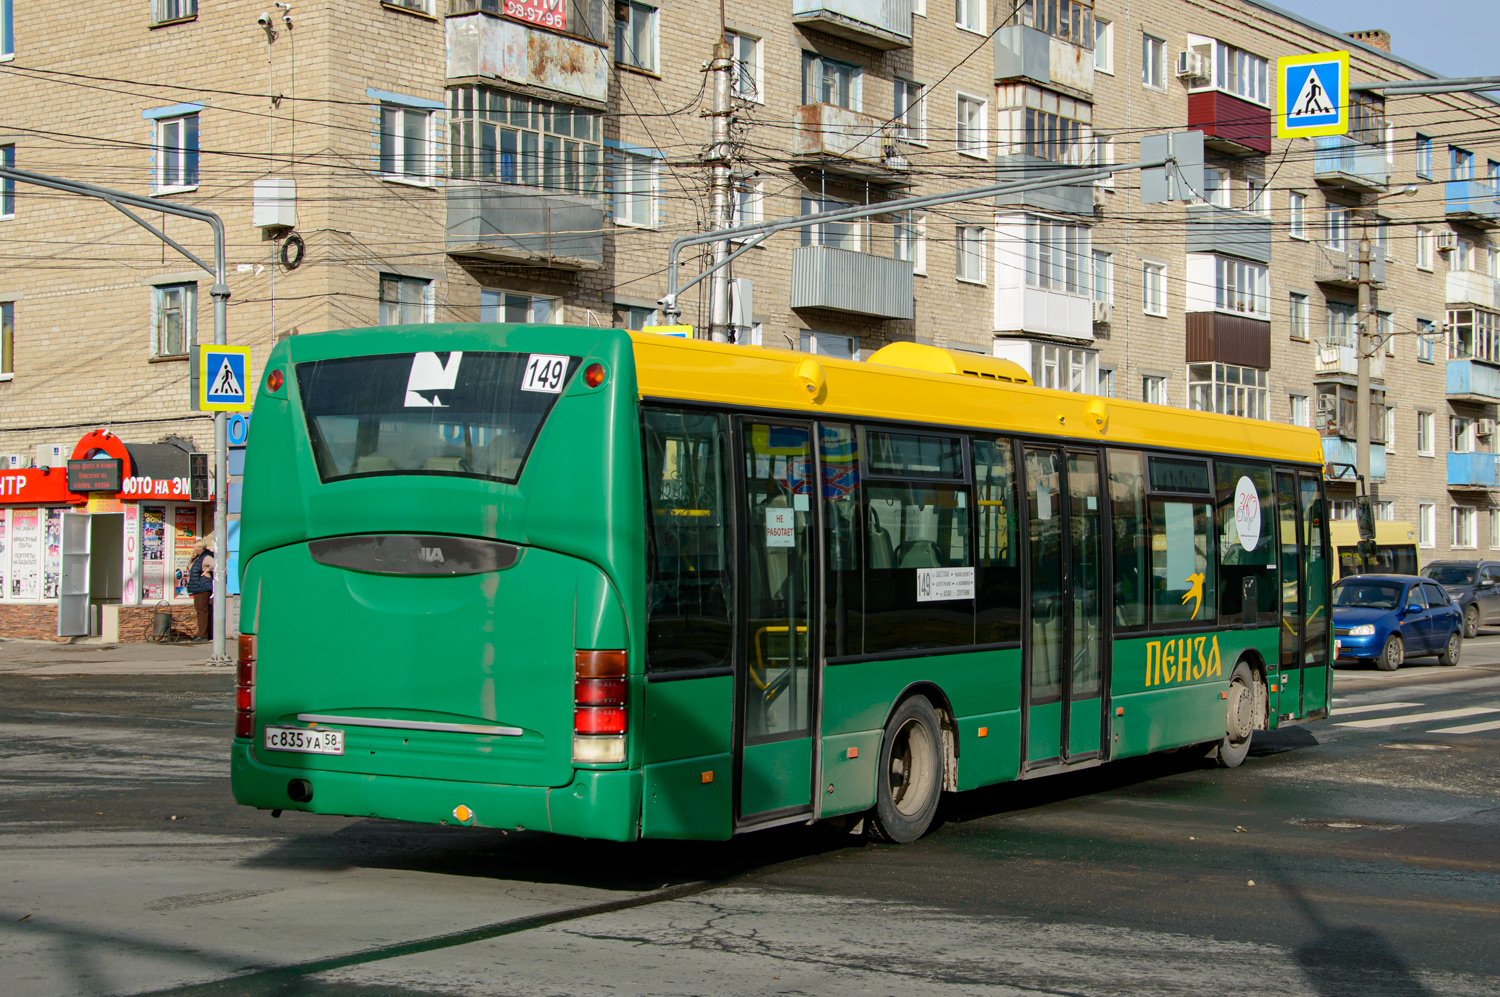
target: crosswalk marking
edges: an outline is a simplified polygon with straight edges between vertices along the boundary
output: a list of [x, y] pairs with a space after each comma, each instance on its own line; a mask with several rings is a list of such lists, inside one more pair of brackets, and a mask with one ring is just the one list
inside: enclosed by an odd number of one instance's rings
[[1391, 702], [1348, 707], [1342, 707], [1335, 705], [1335, 715], [1341, 716], [1422, 706], [1424, 704], [1411, 702]]
[[1492, 720], [1473, 724], [1437, 729], [1428, 733], [1443, 733], [1462, 734], [1482, 732], [1494, 730], [1500, 730], [1500, 720]]
[[1342, 727], [1370, 728], [1403, 725], [1489, 714], [1500, 713], [1500, 707], [1469, 707], [1458, 709], [1352, 721], [1336, 724]]

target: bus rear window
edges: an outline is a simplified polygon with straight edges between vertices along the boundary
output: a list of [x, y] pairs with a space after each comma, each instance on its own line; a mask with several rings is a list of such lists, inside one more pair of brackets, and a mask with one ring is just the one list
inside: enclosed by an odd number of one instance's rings
[[323, 481], [384, 474], [431, 474], [516, 481], [535, 437], [580, 362], [576, 357], [515, 353], [453, 351], [405, 353], [304, 362], [296, 365], [298, 388], [319, 473]]

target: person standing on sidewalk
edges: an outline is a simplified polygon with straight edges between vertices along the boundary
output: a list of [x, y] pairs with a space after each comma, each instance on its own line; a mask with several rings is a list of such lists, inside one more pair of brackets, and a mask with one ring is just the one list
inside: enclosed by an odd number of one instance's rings
[[203, 642], [212, 639], [212, 609], [211, 602], [215, 561], [211, 551], [212, 535], [195, 540], [192, 559], [189, 566], [186, 587], [193, 600], [197, 625], [195, 642]]

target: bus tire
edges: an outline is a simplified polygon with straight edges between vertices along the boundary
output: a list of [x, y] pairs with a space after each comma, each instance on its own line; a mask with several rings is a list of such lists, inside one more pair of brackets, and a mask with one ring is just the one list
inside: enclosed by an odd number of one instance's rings
[[1245, 661], [1236, 664], [1231, 676], [1226, 706], [1226, 732], [1214, 753], [1214, 759], [1220, 767], [1231, 768], [1239, 766], [1247, 756], [1256, 724], [1257, 705], [1264, 698], [1258, 694], [1256, 675]]
[[905, 844], [917, 840], [930, 828], [937, 811], [943, 780], [942, 729], [938, 715], [926, 697], [914, 696], [901, 703], [889, 720], [883, 734], [877, 773], [876, 804], [867, 825], [869, 836], [876, 841]]

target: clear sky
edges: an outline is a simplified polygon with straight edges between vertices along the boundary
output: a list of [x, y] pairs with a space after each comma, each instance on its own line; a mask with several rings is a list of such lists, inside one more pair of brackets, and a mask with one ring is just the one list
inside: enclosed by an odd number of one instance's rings
[[1274, 4], [1338, 32], [1381, 28], [1392, 35], [1392, 53], [1437, 73], [1452, 77], [1500, 75], [1500, 0], [1269, 0]]

